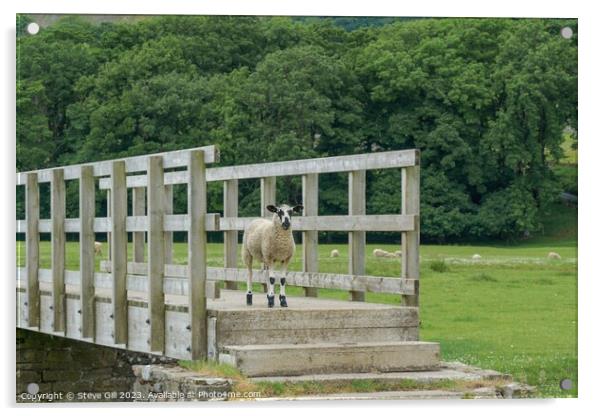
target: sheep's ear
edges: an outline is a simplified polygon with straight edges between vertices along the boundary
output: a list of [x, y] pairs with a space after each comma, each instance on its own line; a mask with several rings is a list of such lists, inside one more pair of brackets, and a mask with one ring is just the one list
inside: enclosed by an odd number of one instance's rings
[[293, 207], [293, 211], [297, 213], [300, 213], [303, 209], [303, 205], [295, 205], [297, 206]]
[[273, 205], [269, 205], [265, 207], [267, 208], [266, 209], [271, 212], [277, 212], [277, 207]]

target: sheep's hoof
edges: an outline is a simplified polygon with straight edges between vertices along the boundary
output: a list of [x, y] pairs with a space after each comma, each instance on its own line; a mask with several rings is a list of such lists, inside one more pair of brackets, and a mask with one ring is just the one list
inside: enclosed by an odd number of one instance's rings
[[288, 307], [287, 301], [286, 300], [286, 296], [284, 295], [279, 295], [280, 305], [282, 307]]
[[247, 293], [246, 296], [246, 304], [249, 306], [253, 305], [252, 304], [252, 297], [253, 297], [252, 293]]
[[275, 296], [273, 294], [272, 296], [268, 295], [267, 296], [268, 302], [268, 306], [269, 308], [273, 308], [274, 306], [274, 300]]

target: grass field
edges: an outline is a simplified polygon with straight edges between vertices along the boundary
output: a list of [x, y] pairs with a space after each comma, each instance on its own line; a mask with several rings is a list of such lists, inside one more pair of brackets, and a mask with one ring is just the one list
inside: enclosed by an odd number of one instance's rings
[[[441, 342], [443, 360], [455, 360], [512, 374], [516, 379], [538, 387], [540, 395], [548, 397], [577, 396], [577, 264], [576, 209], [560, 208], [551, 215], [546, 235], [516, 245], [421, 245], [421, 339]], [[320, 245], [320, 272], [347, 272], [347, 245]], [[400, 259], [375, 259], [370, 253], [377, 247], [393, 251], [399, 246], [378, 244], [367, 246], [367, 274], [379, 276], [398, 276], [400, 272]], [[209, 244], [208, 260], [210, 266], [222, 266], [222, 244]], [[78, 270], [78, 243], [67, 243], [67, 269]], [[368, 293], [367, 301], [398, 304], [399, 296]], [[173, 246], [175, 263], [186, 263], [186, 244], [177, 243]], [[50, 244], [44, 241], [41, 245], [41, 267], [50, 267]], [[332, 290], [320, 290], [319, 296], [346, 299], [348, 293]], [[563, 392], [558, 385], [563, 378], [572, 379], [574, 388]], [[300, 271], [301, 263], [299, 249], [290, 269]], [[18, 242], [18, 264], [23, 265], [23, 243]], [[558, 252], [563, 259], [553, 260], [546, 258], [549, 251]], [[329, 254], [335, 247], [341, 252], [340, 258], [330, 258]], [[287, 288], [289, 295], [301, 295], [301, 288]], [[479, 253], [481, 260], [472, 260], [472, 255]]]

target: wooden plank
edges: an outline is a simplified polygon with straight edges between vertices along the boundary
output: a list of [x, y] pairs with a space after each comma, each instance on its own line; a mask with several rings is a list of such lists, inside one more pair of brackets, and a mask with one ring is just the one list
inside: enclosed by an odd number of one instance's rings
[[[407, 231], [402, 234], [402, 278], [416, 280], [418, 283], [419, 275], [419, 256], [420, 234], [420, 223], [418, 219], [413, 231]], [[403, 168], [402, 173], [402, 214], [409, 215], [415, 215], [419, 219], [420, 209], [420, 166]], [[408, 306], [419, 306], [419, 288], [416, 284], [416, 292], [412, 295], [407, 295], [403, 297], [404, 304]]]
[[52, 223], [51, 246], [51, 258], [53, 279], [52, 302], [53, 317], [52, 326], [54, 332], [64, 332], [66, 320], [65, 317], [65, 285], [64, 281], [65, 265], [65, 237], [64, 222], [66, 214], [66, 194], [64, 177], [62, 168], [52, 170], [51, 191], [51, 213]]
[[[146, 218], [146, 187], [135, 187], [132, 192], [133, 206], [133, 216]], [[138, 231], [133, 233], [133, 256], [135, 262], [144, 262], [145, 256], [145, 231]], [[126, 230], [128, 224], [126, 218]]]
[[207, 208], [206, 169], [202, 150], [189, 153], [188, 176], [188, 213], [190, 224], [188, 232], [188, 285], [189, 289], [188, 302], [190, 329], [190, 351], [192, 359], [205, 359], [207, 355], [207, 315], [205, 290], [206, 292], [207, 265], [206, 260], [207, 252], [205, 225], [204, 220]]
[[39, 234], [38, 230], [39, 212], [39, 193], [38, 182], [36, 173], [31, 173], [26, 175], [26, 256], [27, 294], [27, 313], [28, 319], [27, 323], [28, 327], [34, 328], [40, 326], [40, 300], [38, 276], [39, 262]]
[[[165, 250], [164, 248], [165, 263], [169, 264], [173, 263], [173, 231], [164, 231], [164, 240]], [[164, 185], [164, 215], [171, 215], [173, 212], [173, 185]]]
[[112, 321], [113, 323], [112, 340], [114, 344], [126, 344], [128, 332], [127, 298], [126, 285], [127, 261], [127, 235], [125, 226], [127, 213], [127, 194], [125, 168], [125, 163], [122, 161], [116, 161], [112, 163], [111, 182], [111, 204], [110, 202], [112, 225], [111, 223], [110, 252], [112, 265], [111, 267], [113, 280], [112, 301]]
[[[287, 277], [287, 284], [294, 286], [346, 290], [353, 290], [377, 293], [414, 294], [418, 280], [402, 279], [398, 277], [363, 276], [353, 276], [344, 274], [324, 273], [313, 273], [297, 271], [290, 271]], [[166, 265], [164, 275], [164, 294], [169, 295], [188, 296], [188, 286], [187, 277], [189, 268], [185, 265]], [[131, 292], [148, 292], [147, 264], [128, 262], [127, 281], [127, 290]], [[246, 282], [246, 269], [214, 267], [207, 267], [206, 293], [212, 290], [211, 283], [222, 281], [227, 278], [238, 282]], [[112, 290], [112, 277], [110, 273], [110, 262], [104, 261], [100, 263], [102, 272], [96, 272], [94, 276], [95, 288], [99, 290]], [[66, 295], [77, 295], [79, 291], [79, 285], [80, 279], [78, 271], [66, 271]], [[40, 269], [39, 283], [51, 287], [51, 269]], [[24, 287], [26, 282], [23, 276], [23, 282], [17, 279], [18, 287]], [[254, 273], [260, 273], [259, 269], [254, 269]], [[20, 274], [25, 275], [24, 267]]]
[[[302, 197], [304, 209], [303, 210], [303, 216], [318, 216], [318, 174], [307, 174], [302, 176]], [[303, 272], [318, 272], [318, 232], [314, 230], [311, 231], [304, 231], [302, 234], [302, 242], [303, 246], [302, 257]], [[303, 287], [305, 296], [317, 297], [318, 293], [317, 288], [309, 287]]]
[[[224, 217], [230, 218], [234, 218], [238, 217], [238, 180], [234, 179], [224, 181], [223, 203], [224, 205]], [[230, 230], [224, 232], [224, 267], [231, 268], [236, 268], [238, 260], [237, 250], [238, 246], [238, 230]], [[237, 282], [226, 281], [225, 286], [226, 289], [237, 290]]]
[[[416, 149], [343, 156], [288, 161], [247, 165], [231, 166], [207, 169], [206, 177], [208, 182], [236, 179], [247, 179], [271, 176], [286, 176], [322, 173], [347, 172], [358, 170], [397, 168], [419, 164], [419, 154]], [[187, 176], [186, 172], [170, 172], [165, 174], [165, 184], [186, 184]], [[130, 175], [127, 182], [127, 187], [136, 187], [147, 186], [147, 180], [146, 175]], [[106, 189], [110, 186], [107, 180], [101, 178], [100, 189]]]
[[165, 267], [165, 247], [163, 221], [165, 209], [165, 187], [163, 181], [163, 161], [161, 157], [151, 156], [148, 160], [148, 175], [149, 179], [148, 194], [148, 216], [149, 220], [148, 243], [148, 278], [149, 282], [148, 289], [150, 332], [150, 350], [154, 353], [162, 353], [165, 348], [165, 298], [163, 290], [163, 278]]
[[[315, 230], [326, 231], [410, 231], [414, 229], [419, 219], [416, 215], [396, 215], [359, 215], [337, 216], [302, 216], [293, 218], [293, 228], [297, 231], [311, 231]], [[221, 218], [219, 214], [208, 213], [205, 222], [206, 231], [242, 231], [252, 221], [257, 217], [244, 217], [240, 218], [230, 217]], [[171, 231], [188, 231], [188, 219], [186, 214], [164, 215], [164, 229]], [[148, 226], [148, 219], [144, 216], [128, 216], [126, 220], [126, 231], [131, 232], [144, 232]], [[110, 218], [94, 218], [94, 232], [110, 232]], [[78, 219], [65, 219], [65, 232], [80, 232]], [[40, 220], [39, 232], [51, 232], [51, 220]], [[17, 227], [25, 227], [25, 220], [16, 220]]]
[[[354, 171], [349, 173], [349, 200], [348, 207], [350, 215], [365, 215], [365, 208], [366, 170]], [[365, 275], [365, 231], [354, 231], [349, 233], [349, 274], [354, 275]], [[350, 291], [350, 297], [352, 301], [365, 301], [365, 293], [360, 291]]]
[[[397, 277], [385, 277], [364, 275], [358, 276], [343, 274], [295, 271], [289, 271], [287, 275], [287, 284], [294, 286], [363, 291], [379, 293], [414, 294], [416, 281], [411, 279], [401, 279]], [[184, 265], [165, 265], [165, 277], [174, 280], [165, 285], [165, 293], [172, 294], [183, 294], [188, 289], [179, 283], [178, 279], [187, 278], [188, 267]], [[239, 282], [246, 282], [246, 269], [213, 267], [207, 267], [207, 280], [222, 281], [228, 279]], [[128, 262], [128, 276], [146, 274], [147, 267], [146, 263], [136, 263]], [[110, 264], [104, 260], [100, 265], [101, 271], [110, 273]], [[107, 287], [100, 283], [97, 278], [96, 287]], [[261, 273], [260, 269], [254, 269], [254, 274]], [[132, 286], [128, 286], [128, 290], [137, 290]]]
[[[108, 216], [104, 219], [104, 223], [106, 226], [107, 238], [108, 254], [108, 258], [110, 261], [112, 252], [111, 246], [112, 242], [111, 232], [110, 231], [112, 227], [111, 211], [112, 207], [111, 197], [112, 178], [109, 178], [111, 182], [110, 188], [106, 191], [107, 203], [107, 207], [106, 211]], [[95, 219], [95, 232], [100, 232], [97, 229], [97, 223], [101, 224], [102, 222], [100, 218]]]
[[95, 205], [95, 184], [92, 167], [90, 166], [82, 166], [81, 169], [79, 187], [79, 197], [80, 249], [80, 269], [81, 283], [80, 287], [81, 333], [81, 338], [93, 338], [95, 333], [94, 324], [95, 320], [94, 291], [94, 279], [95, 257], [94, 243], [95, 241], [94, 229]]
[[[293, 218], [293, 229], [296, 231], [311, 231], [315, 230], [326, 231], [396, 231], [413, 230], [417, 219], [415, 215], [350, 215], [346, 216], [302, 216]], [[257, 217], [246, 217], [244, 218], [220, 218], [219, 230], [244, 230], [247, 225]]]
[[[92, 165], [94, 176], [109, 176], [112, 171], [112, 166], [114, 162], [119, 161], [125, 163], [125, 171], [129, 173], [145, 171], [147, 167], [147, 157], [152, 156], [162, 157], [165, 169], [181, 167], [186, 166], [188, 161], [188, 153], [197, 150], [202, 150], [205, 158], [205, 163], [215, 163], [219, 161], [219, 149], [214, 145], [199, 147], [198, 148], [158, 153], [150, 155], [136, 156], [123, 159], [111, 160], [87, 163], [84, 165]], [[24, 184], [28, 173], [38, 173], [38, 183], [50, 182], [52, 178], [52, 169], [42, 169], [28, 172], [22, 172], [17, 174], [17, 184]], [[69, 180], [78, 179], [80, 170], [82, 164], [64, 166], [64, 179]], [[110, 189], [110, 182], [105, 181], [101, 183], [101, 189]]]
[[260, 183], [261, 193], [261, 213], [260, 215], [266, 218], [271, 218], [274, 214], [266, 209], [266, 205], [276, 205], [276, 177], [265, 177], [261, 179]]

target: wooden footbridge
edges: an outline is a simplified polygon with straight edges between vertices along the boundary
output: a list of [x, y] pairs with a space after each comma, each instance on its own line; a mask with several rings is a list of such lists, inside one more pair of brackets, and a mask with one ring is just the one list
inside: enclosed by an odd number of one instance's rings
[[[286, 375], [341, 372], [396, 371], [437, 368], [439, 344], [419, 341], [419, 151], [410, 150], [226, 167], [206, 167], [219, 161], [219, 151], [215, 146], [19, 173], [18, 186], [25, 186], [26, 218], [17, 221], [17, 231], [26, 235], [25, 267], [17, 269], [17, 327], [97, 344], [184, 359], [212, 359], [237, 365], [247, 375]], [[262, 215], [269, 215], [265, 205], [276, 203], [276, 179], [283, 176], [302, 176], [304, 215], [294, 219], [293, 228], [302, 232], [302, 272], [287, 272], [287, 285], [304, 287], [304, 297], [289, 297], [289, 308], [268, 309], [264, 304], [245, 306], [245, 292], [236, 290], [239, 282], [246, 281], [246, 270], [237, 268], [239, 233], [252, 218], [238, 218], [238, 180], [260, 179]], [[365, 275], [365, 234], [371, 231], [392, 231], [402, 233], [400, 276], [380, 277]], [[401, 213], [386, 215], [366, 215], [366, 171], [376, 169], [401, 169]], [[349, 215], [318, 216], [318, 174], [346, 172], [349, 180]], [[349, 274], [319, 273], [318, 231], [349, 232]], [[224, 232], [224, 267], [207, 267], [206, 233], [210, 231]], [[207, 212], [207, 184], [210, 180], [223, 182], [224, 216]], [[188, 256], [186, 265], [172, 264], [172, 233], [187, 232]], [[79, 218], [66, 218], [66, 181], [79, 181]], [[79, 270], [66, 270], [66, 233], [79, 233]], [[172, 214], [173, 185], [187, 185], [187, 214]], [[397, 293], [400, 297], [399, 306], [365, 303], [365, 292]], [[95, 264], [95, 233], [107, 233], [110, 250], [108, 259]], [[50, 182], [51, 217], [40, 219], [39, 184]], [[40, 233], [51, 234], [51, 269], [40, 268]], [[318, 298], [318, 288], [348, 290], [349, 302]], [[97, 189], [107, 191], [107, 217], [96, 217], [95, 202]], [[133, 244], [132, 253], [128, 253], [128, 235]], [[128, 188], [132, 203], [128, 214]]]

